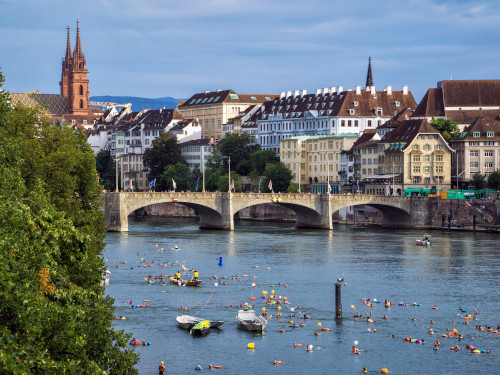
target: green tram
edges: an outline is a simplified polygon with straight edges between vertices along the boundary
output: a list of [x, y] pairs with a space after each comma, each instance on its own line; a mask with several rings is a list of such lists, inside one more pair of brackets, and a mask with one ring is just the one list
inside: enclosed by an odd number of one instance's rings
[[491, 195], [495, 195], [497, 191], [493, 190], [484, 189], [478, 190], [461, 190], [453, 189], [442, 191], [435, 189], [431, 189], [405, 189], [403, 196], [416, 196], [435, 197], [439, 197], [442, 199], [457, 199], [461, 200], [482, 199], [487, 198]]

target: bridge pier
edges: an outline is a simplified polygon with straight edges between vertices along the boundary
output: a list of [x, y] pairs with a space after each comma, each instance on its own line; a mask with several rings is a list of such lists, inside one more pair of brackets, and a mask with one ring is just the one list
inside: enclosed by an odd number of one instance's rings
[[214, 211], [206, 213], [199, 211], [200, 217], [200, 229], [209, 229], [230, 230], [234, 230], [234, 216], [232, 200], [230, 193], [218, 193], [215, 198], [215, 203], [216, 211], [221, 214], [216, 215]]
[[128, 232], [128, 212], [124, 209], [126, 196], [125, 193], [107, 193], [104, 197], [104, 202], [105, 218], [107, 229], [107, 231], [122, 232]]
[[331, 205], [331, 195], [326, 194], [315, 197], [315, 203], [314, 201], [315, 208], [314, 210], [301, 206], [296, 205], [294, 206], [288, 205], [296, 214], [296, 228], [301, 228], [324, 229], [329, 230], [333, 229]]

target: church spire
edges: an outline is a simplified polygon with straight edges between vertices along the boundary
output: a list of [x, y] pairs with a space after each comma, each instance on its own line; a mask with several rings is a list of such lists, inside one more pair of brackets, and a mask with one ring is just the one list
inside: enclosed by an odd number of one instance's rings
[[66, 51], [65, 60], [68, 61], [72, 58], [71, 48], [70, 37], [70, 28], [71, 27], [67, 26], [67, 46]]
[[367, 70], [366, 85], [364, 85], [368, 88], [369, 87], [374, 86], [373, 81], [372, 73], [371, 62], [371, 57], [369, 57], [368, 72]]
[[74, 52], [75, 57], [83, 57], [82, 51], [80, 38], [79, 21], [77, 21], [77, 31], [76, 44]]

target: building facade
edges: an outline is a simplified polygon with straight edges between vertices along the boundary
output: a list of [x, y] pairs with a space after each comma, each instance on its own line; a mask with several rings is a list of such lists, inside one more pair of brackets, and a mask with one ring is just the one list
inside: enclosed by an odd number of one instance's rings
[[177, 108], [181, 115], [187, 118], [197, 119], [202, 131], [202, 138], [207, 139], [220, 140], [223, 136], [223, 125], [227, 123], [229, 119], [236, 117], [250, 106], [272, 100], [273, 95], [269, 94], [265, 95], [259, 94], [238, 94], [232, 90], [218, 90], [214, 92], [206, 91], [203, 93], [197, 93], [184, 102], [180, 102]]
[[281, 140], [280, 145], [281, 150], [280, 159], [294, 174], [293, 182], [311, 185], [311, 192], [327, 192], [327, 180], [332, 187], [332, 193], [338, 193], [342, 191], [341, 187], [342, 175], [340, 166], [341, 154], [350, 149], [358, 137], [354, 132], [335, 135], [299, 136]]
[[451, 142], [452, 147], [456, 150], [456, 154], [452, 160], [453, 183], [460, 188], [468, 188], [471, 184], [471, 179], [475, 174], [479, 174], [488, 177], [491, 173], [500, 169], [500, 118], [498, 115], [494, 117], [479, 117], [468, 127], [455, 138]]

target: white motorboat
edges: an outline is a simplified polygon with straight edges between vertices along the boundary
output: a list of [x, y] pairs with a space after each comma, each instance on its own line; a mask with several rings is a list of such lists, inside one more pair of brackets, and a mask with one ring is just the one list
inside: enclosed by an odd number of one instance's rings
[[431, 244], [430, 236], [426, 234], [425, 234], [421, 240], [417, 239], [416, 241], [416, 245], [425, 246], [430, 246]]
[[245, 309], [243, 310], [239, 310], [238, 313], [237, 318], [245, 329], [251, 332], [263, 332], [267, 324], [267, 319], [261, 316], [257, 316], [254, 310], [249, 310]]
[[[208, 320], [200, 318], [193, 316], [186, 315], [176, 316], [176, 320], [180, 328], [188, 330], [192, 329], [195, 325], [203, 321], [206, 321]], [[223, 320], [218, 320], [220, 321], [208, 321], [210, 323], [210, 328], [217, 328], [221, 326], [224, 322]]]

